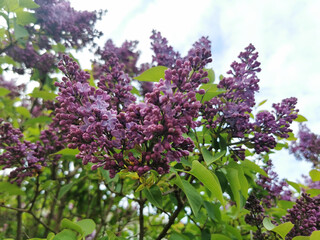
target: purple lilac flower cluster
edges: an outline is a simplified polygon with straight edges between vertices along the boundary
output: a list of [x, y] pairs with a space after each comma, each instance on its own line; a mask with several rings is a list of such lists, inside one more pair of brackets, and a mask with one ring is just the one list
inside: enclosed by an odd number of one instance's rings
[[292, 208], [288, 210], [288, 214], [283, 218], [283, 222], [289, 222], [287, 221], [293, 222], [294, 226], [285, 239], [291, 240], [294, 236], [310, 236], [313, 231], [320, 230], [320, 197], [315, 197], [311, 198], [308, 194], [302, 192], [302, 196], [296, 200], [296, 204]]
[[[120, 63], [124, 64], [124, 72], [125, 72], [131, 76], [133, 76], [139, 73], [140, 72], [136, 65], [141, 52], [137, 51], [136, 50], [136, 46], [137, 48], [138, 41], [125, 41], [122, 45], [121, 47], [116, 47], [111, 39], [107, 40], [107, 41], [102, 49], [99, 48], [96, 53], [100, 55], [102, 60], [108, 61], [112, 58], [117, 57]], [[99, 78], [100, 74], [96, 74], [99, 73], [98, 69], [100, 68], [96, 69], [95, 70], [94, 78]], [[102, 69], [101, 72], [105, 72]]]
[[308, 161], [312, 162], [314, 167], [319, 166], [320, 158], [320, 135], [311, 132], [309, 128], [306, 125], [302, 124], [299, 126], [298, 139], [298, 140], [293, 142], [291, 146], [290, 147], [290, 152], [294, 154], [298, 159], [304, 159]]
[[[232, 76], [223, 78], [219, 83], [217, 87], [225, 90], [226, 92], [218, 96], [213, 98], [205, 103], [202, 109], [202, 113], [206, 127], [211, 129], [219, 134], [223, 131], [228, 133], [233, 138], [239, 138], [241, 142], [247, 142], [253, 144], [256, 153], [267, 152], [276, 146], [276, 142], [275, 135], [284, 138], [289, 137], [288, 133], [292, 131], [289, 127], [292, 122], [297, 116], [298, 110], [294, 109], [298, 99], [294, 98], [284, 99], [281, 103], [273, 104], [274, 111], [270, 112], [264, 111], [257, 114], [255, 122], [250, 122], [250, 114], [255, 103], [255, 94], [259, 89], [257, 73], [261, 71], [260, 64], [257, 60], [258, 56], [253, 45], [251, 43], [239, 56], [240, 62], [233, 62], [231, 65], [232, 70], [227, 73]], [[237, 158], [244, 159], [244, 149], [240, 146], [229, 148], [233, 155], [235, 161]]]
[[201, 60], [198, 56], [184, 62], [177, 60], [175, 69], [168, 69], [165, 73], [165, 79], [160, 80], [151, 93], [147, 93], [143, 103], [135, 103], [129, 87], [130, 79], [122, 71], [123, 65], [119, 63], [115, 57], [109, 59], [98, 83], [98, 90], [90, 86], [87, 81], [90, 77], [88, 73], [79, 70], [79, 66], [65, 55], [63, 60], [58, 65], [59, 69], [66, 74], [61, 83], [56, 83], [60, 91], [57, 99], [60, 106], [56, 110], [55, 122], [70, 129], [67, 137], [70, 148], [79, 148], [80, 152], [78, 157], [83, 159], [84, 164], [90, 162], [94, 163], [93, 169], [103, 167], [110, 171], [111, 176], [123, 169], [136, 172], [141, 175], [153, 168], [161, 174], [169, 172], [169, 162], [174, 161], [179, 161], [181, 157], [186, 156], [193, 150], [194, 145], [190, 138], [185, 138], [181, 135], [191, 129], [200, 125], [194, 120], [198, 115], [201, 104], [196, 99], [195, 95], [200, 84], [208, 82], [206, 71], [200, 70], [196, 72], [194, 66], [202, 66], [208, 59]]
[[[36, 68], [43, 74], [45, 74], [51, 72], [55, 63], [55, 57], [52, 53], [47, 52], [43, 54], [38, 54], [35, 50], [31, 43], [27, 43], [25, 47], [26, 48], [21, 48], [18, 46], [14, 46], [10, 48], [6, 53], [16, 61], [24, 64], [26, 68]], [[24, 75], [24, 71], [21, 71], [21, 69], [17, 69], [16, 72]]]
[[22, 140], [23, 136], [22, 132], [18, 129], [14, 128], [10, 123], [6, 122], [2, 119], [0, 119], [0, 166], [3, 166], [2, 169], [14, 168], [12, 169], [8, 177], [17, 183], [17, 184], [21, 184], [24, 178], [41, 172], [42, 167], [46, 165], [44, 155], [44, 148], [40, 144], [40, 142], [32, 143], [28, 141]]
[[263, 167], [263, 168], [268, 175], [268, 177], [264, 176], [260, 174], [259, 175], [258, 179], [256, 181], [257, 185], [261, 187], [261, 188], [256, 189], [256, 195], [261, 199], [264, 204], [266, 208], [270, 208], [276, 206], [276, 201], [279, 200], [285, 200], [290, 201], [292, 197], [292, 192], [289, 190], [287, 182], [284, 180], [279, 180], [278, 174], [272, 170], [273, 166], [272, 161], [268, 160], [265, 167]]
[[154, 54], [152, 57], [152, 64], [160, 65], [162, 66], [166, 66], [170, 68], [174, 66], [176, 60], [181, 59], [180, 54], [180, 53], [173, 50], [173, 47], [168, 45], [168, 42], [166, 38], [162, 37], [161, 33], [156, 31], [157, 30], [153, 30], [150, 39], [152, 39], [151, 48], [153, 50]]
[[37, 19], [37, 23], [40, 24], [41, 28], [57, 42], [62, 42], [68, 46], [80, 48], [85, 46], [89, 43], [93, 42], [94, 38], [98, 37], [103, 34], [93, 29], [94, 24], [100, 19], [102, 13], [83, 11], [77, 11], [73, 9], [68, 1], [60, 0], [36, 0], [35, 2], [41, 6], [35, 10], [35, 15]]
[[253, 239], [257, 240], [266, 239], [264, 240], [271, 239], [269, 240], [274, 239], [270, 232], [262, 232], [263, 224], [263, 220], [266, 216], [264, 207], [261, 205], [260, 201], [254, 194], [250, 194], [248, 198], [244, 207], [246, 209], [250, 211], [249, 213], [245, 215], [245, 222], [250, 225], [253, 226], [257, 227], [257, 229], [254, 233], [253, 235]]
[[1, 74], [0, 76], [0, 87], [6, 88], [6, 89], [10, 90], [10, 92], [7, 96], [11, 98], [12, 99], [19, 97], [24, 90], [25, 92], [26, 85], [24, 84], [17, 85], [15, 81], [14, 80], [8, 81], [5, 80]]

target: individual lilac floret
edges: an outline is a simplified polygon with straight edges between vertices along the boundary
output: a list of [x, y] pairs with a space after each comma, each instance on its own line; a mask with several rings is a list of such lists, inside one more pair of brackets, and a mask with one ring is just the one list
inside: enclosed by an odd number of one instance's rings
[[23, 135], [20, 130], [13, 127], [10, 123], [6, 122], [2, 119], [0, 119], [0, 153], [1, 151], [0, 160], [0, 166], [2, 166], [2, 169], [13, 168], [10, 172], [9, 177], [11, 180], [11, 182], [15, 182], [20, 185], [25, 177], [29, 177], [41, 172], [43, 166], [45, 166], [44, 150], [40, 143], [32, 143], [28, 141], [22, 141]]
[[281, 220], [284, 222], [289, 222], [287, 221], [293, 222], [294, 226], [291, 230], [286, 237], [286, 239], [290, 240], [297, 236], [310, 236], [313, 231], [320, 230], [320, 200], [319, 196], [311, 198], [309, 194], [303, 193], [302, 192], [302, 196], [296, 200], [296, 204], [292, 208], [288, 210], [288, 214]]
[[320, 135], [311, 132], [309, 128], [306, 125], [302, 124], [299, 126], [298, 139], [298, 140], [293, 142], [291, 146], [290, 147], [290, 152], [294, 154], [299, 160], [304, 159], [304, 160], [312, 162], [314, 167], [319, 166], [320, 158]]

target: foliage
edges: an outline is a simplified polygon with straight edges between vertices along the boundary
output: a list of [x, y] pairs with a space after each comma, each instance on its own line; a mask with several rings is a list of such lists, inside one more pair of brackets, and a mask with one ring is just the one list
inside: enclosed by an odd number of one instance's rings
[[[258, 110], [263, 103], [255, 103], [255, 93], [260, 89], [258, 74], [261, 70], [257, 52], [252, 44], [240, 53], [238, 62], [233, 62], [226, 76], [216, 80], [214, 71], [208, 67], [211, 60], [211, 42], [204, 36], [194, 44], [186, 56], [181, 56], [160, 33], [154, 30], [151, 37], [152, 62], [136, 65], [140, 52], [136, 50], [137, 41], [127, 41], [119, 48], [109, 39], [103, 47], [97, 47], [93, 41], [102, 34], [93, 28], [104, 12], [75, 11], [65, 0], [0, 0], [0, 14], [5, 26], [0, 28], [0, 167], [2, 174], [0, 185], [0, 238], [9, 239], [238, 239], [318, 239], [320, 232], [319, 199], [320, 190], [318, 137], [303, 124], [296, 139], [291, 129], [293, 121], [302, 122], [307, 121], [296, 108], [297, 98], [291, 97], [272, 105], [273, 110]], [[291, 151], [298, 157], [314, 163], [305, 184], [279, 179], [273, 168], [271, 157], [274, 152], [286, 149], [290, 147]], [[84, 71], [71, 52], [85, 47], [94, 49], [96, 57], [90, 70]], [[22, 84], [6, 79], [13, 71], [29, 81]], [[30, 82], [37, 83], [36, 87], [30, 87]]]

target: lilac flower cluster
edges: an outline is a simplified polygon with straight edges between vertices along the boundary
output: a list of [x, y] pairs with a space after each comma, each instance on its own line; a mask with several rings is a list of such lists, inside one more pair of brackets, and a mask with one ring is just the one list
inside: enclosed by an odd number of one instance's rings
[[153, 51], [155, 55], [152, 56], [152, 64], [158, 64], [156, 65], [166, 66], [170, 68], [174, 66], [176, 60], [181, 59], [180, 54], [180, 53], [173, 50], [173, 47], [168, 45], [168, 42], [166, 38], [162, 37], [161, 33], [156, 31], [157, 30], [153, 30], [150, 39], [152, 39], [151, 48]]
[[17, 85], [15, 81], [14, 80], [8, 81], [5, 80], [1, 74], [0, 76], [0, 87], [6, 88], [6, 89], [10, 90], [10, 92], [7, 96], [11, 98], [12, 99], [19, 97], [24, 90], [25, 92], [26, 85], [24, 84]]
[[184, 62], [178, 59], [176, 63], [177, 69], [168, 69], [165, 73], [165, 79], [161, 79], [155, 86], [152, 92], [146, 94], [144, 103], [135, 103], [134, 97], [130, 93], [131, 88], [129, 87], [130, 79], [123, 72], [123, 65], [119, 63], [115, 57], [111, 57], [103, 68], [105, 72], [101, 75], [97, 90], [90, 86], [87, 81], [90, 77], [87, 73], [80, 71], [79, 66], [66, 56], [58, 65], [59, 69], [66, 74], [62, 82], [56, 84], [59, 88], [59, 95], [57, 99], [60, 105], [56, 110], [55, 123], [70, 129], [67, 135], [68, 148], [78, 148], [80, 152], [78, 157], [83, 159], [84, 164], [90, 162], [94, 163], [93, 169], [103, 167], [110, 171], [111, 177], [122, 169], [136, 172], [141, 175], [153, 168], [161, 174], [169, 172], [169, 162], [174, 161], [179, 161], [181, 157], [186, 156], [193, 150], [194, 144], [190, 138], [185, 138], [181, 135], [191, 129], [200, 125], [196, 120], [201, 104], [196, 99], [195, 95], [200, 84], [208, 82], [207, 72], [202, 70], [194, 71], [193, 66], [201, 66], [201, 59], [196, 57]]
[[256, 181], [257, 185], [261, 187], [255, 190], [256, 194], [262, 201], [266, 207], [266, 208], [270, 208], [276, 206], [276, 201], [279, 200], [285, 200], [290, 201], [292, 197], [292, 192], [289, 190], [287, 182], [284, 180], [279, 180], [278, 175], [277, 173], [272, 170], [273, 166], [272, 161], [268, 160], [265, 167], [263, 168], [268, 175], [268, 177], [264, 176], [260, 174], [257, 180]]
[[9, 169], [13, 168], [9, 174], [9, 178], [16, 182], [17, 184], [21, 184], [24, 178], [41, 172], [42, 167], [46, 165], [44, 155], [44, 149], [39, 142], [33, 143], [24, 140], [20, 140], [24, 137], [20, 130], [13, 127], [10, 123], [6, 122], [2, 119], [0, 119], [0, 166], [2, 166], [2, 169]]
[[[46, 74], [47, 73], [52, 72], [54, 64], [55, 64], [55, 57], [52, 53], [47, 52], [43, 54], [38, 54], [34, 48], [31, 43], [27, 43], [25, 47], [26, 48], [21, 48], [18, 46], [14, 46], [10, 48], [7, 52], [7, 54], [11, 57], [17, 62], [22, 63], [24, 64], [26, 68], [35, 68], [39, 70], [42, 74]], [[25, 74], [24, 73], [24, 71], [20, 71], [20, 69], [18, 69], [17, 73]]]
[[290, 152], [294, 154], [298, 159], [304, 159], [308, 161], [312, 162], [314, 167], [319, 166], [320, 158], [320, 135], [311, 132], [309, 128], [305, 125], [301, 124], [299, 127], [298, 138], [298, 140], [293, 142], [290, 147]]
[[249, 213], [245, 215], [245, 222], [250, 225], [253, 226], [257, 227], [257, 229], [254, 233], [253, 235], [253, 239], [259, 240], [264, 239], [273, 239], [269, 232], [262, 232], [263, 224], [263, 220], [266, 216], [265, 215], [265, 210], [261, 204], [260, 205], [260, 201], [254, 194], [250, 194], [248, 198], [244, 207], [246, 209], [250, 211]]
[[35, 2], [41, 6], [35, 10], [35, 15], [37, 19], [37, 23], [40, 24], [41, 29], [45, 31], [47, 35], [51, 37], [57, 42], [62, 42], [68, 46], [80, 48], [85, 46], [89, 43], [93, 42], [94, 38], [98, 37], [103, 34], [93, 29], [94, 24], [100, 19], [102, 13], [83, 11], [77, 11], [73, 9], [68, 1], [60, 0], [36, 0]]
[[[232, 70], [227, 73], [232, 76], [221, 79], [217, 87], [226, 91], [226, 92], [206, 102], [202, 108], [202, 115], [205, 120], [206, 127], [210, 128], [218, 134], [226, 132], [233, 138], [238, 138], [241, 143], [247, 142], [253, 145], [256, 153], [267, 152], [276, 146], [276, 142], [275, 135], [284, 138], [289, 137], [288, 133], [292, 131], [289, 127], [292, 122], [297, 116], [298, 110], [295, 109], [297, 98], [292, 98], [284, 99], [280, 104], [273, 104], [274, 111], [270, 112], [264, 111], [257, 114], [255, 122], [250, 122], [250, 114], [255, 104], [255, 94], [259, 89], [257, 73], [261, 71], [260, 64], [257, 60], [258, 56], [253, 45], [251, 43], [239, 56], [240, 62], [233, 62], [231, 65]], [[244, 159], [244, 150], [240, 145], [235, 147], [230, 147], [230, 150], [235, 160], [239, 159]]]
[[[125, 72], [131, 76], [133, 76], [139, 73], [140, 72], [136, 65], [141, 52], [137, 51], [136, 50], [136, 46], [137, 48], [138, 41], [125, 41], [122, 45], [121, 47], [116, 47], [111, 39], [109, 39], [105, 44], [103, 49], [98, 49], [96, 53], [100, 55], [103, 60], [107, 61], [112, 58], [117, 57], [120, 63], [124, 64], [124, 72]], [[94, 76], [95, 78], [99, 78], [100, 74], [95, 74]], [[97, 68], [96, 71], [97, 73]]]
[[293, 222], [294, 226], [285, 239], [291, 240], [294, 236], [310, 236], [313, 231], [320, 230], [320, 197], [315, 197], [311, 198], [308, 194], [302, 192], [302, 196], [296, 200], [296, 204], [292, 208], [288, 210], [288, 214], [283, 218], [283, 222], [289, 222], [287, 221]]

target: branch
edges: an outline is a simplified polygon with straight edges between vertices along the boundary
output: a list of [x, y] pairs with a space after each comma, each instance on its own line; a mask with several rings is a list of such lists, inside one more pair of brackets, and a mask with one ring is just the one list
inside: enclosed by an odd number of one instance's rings
[[143, 240], [144, 236], [144, 218], [143, 211], [145, 200], [146, 199], [142, 199], [142, 192], [140, 191], [139, 208], [139, 223], [140, 229], [139, 236], [139, 240]]
[[27, 209], [19, 208], [12, 207], [4, 205], [5, 204], [0, 204], [0, 207], [4, 207], [4, 208], [16, 211], [21, 214], [25, 212], [26, 213], [28, 213], [32, 215], [34, 219], [42, 225], [47, 229], [52, 232], [56, 234], [56, 232], [52, 229], [39, 218], [35, 215], [35, 213]]
[[168, 231], [171, 227], [174, 224], [175, 220], [182, 209], [183, 209], [184, 205], [184, 204], [180, 198], [178, 191], [176, 191], [176, 197], [178, 201], [178, 205], [176, 210], [174, 212], [170, 217], [168, 222], [165, 226], [162, 231], [156, 239], [156, 240], [160, 240], [165, 237]]

